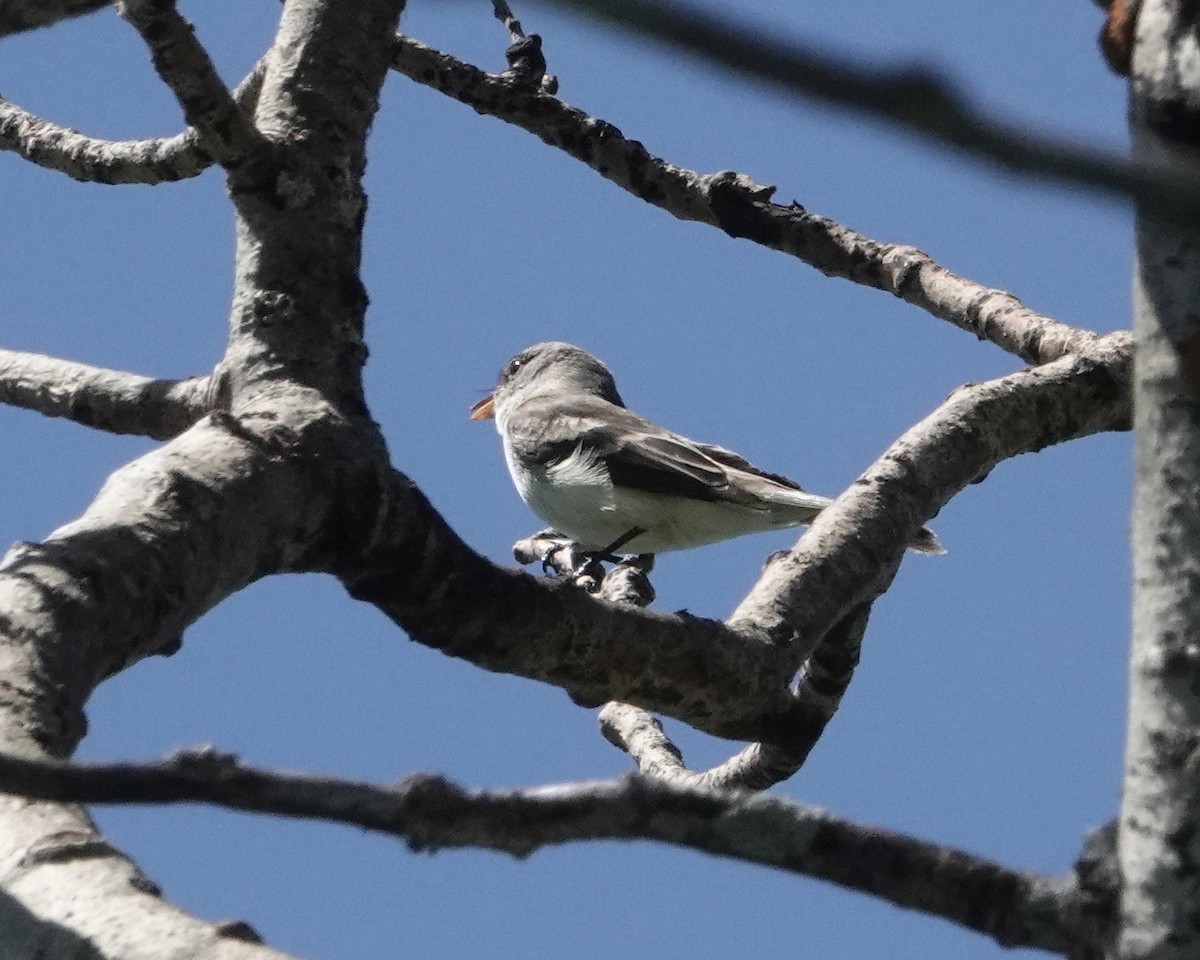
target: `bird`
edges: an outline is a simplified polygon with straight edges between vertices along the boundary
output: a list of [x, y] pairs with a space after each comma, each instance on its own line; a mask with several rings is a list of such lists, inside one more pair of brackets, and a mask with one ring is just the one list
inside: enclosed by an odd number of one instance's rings
[[[617, 551], [642, 556], [689, 549], [751, 533], [809, 524], [833, 500], [806, 491], [787, 477], [762, 470], [732, 451], [675, 434], [626, 408], [610, 369], [597, 357], [567, 342], [538, 343], [513, 356], [503, 367], [491, 392], [469, 409], [471, 420], [495, 419], [508, 469], [521, 499], [560, 536], [575, 542], [587, 555], [615, 561]], [[923, 553], [944, 553], [936, 535], [924, 527], [908, 545]]]

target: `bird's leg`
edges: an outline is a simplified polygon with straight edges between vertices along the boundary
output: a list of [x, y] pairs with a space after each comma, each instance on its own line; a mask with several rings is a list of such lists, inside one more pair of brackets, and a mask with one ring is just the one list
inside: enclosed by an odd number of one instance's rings
[[596, 559], [616, 563], [623, 562], [623, 558], [616, 555], [616, 551], [642, 534], [646, 532], [644, 528], [634, 526], [602, 550], [587, 554]]
[[542, 575], [548, 574], [552, 568], [557, 573], [557, 562], [554, 556], [560, 551], [565, 551], [567, 556], [566, 567], [571, 568], [575, 567], [574, 545], [571, 541], [559, 540], [560, 541], [547, 547], [541, 557]]

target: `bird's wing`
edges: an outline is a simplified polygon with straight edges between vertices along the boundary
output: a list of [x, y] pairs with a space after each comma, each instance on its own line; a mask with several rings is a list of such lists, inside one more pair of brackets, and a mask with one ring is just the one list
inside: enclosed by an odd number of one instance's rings
[[696, 447], [709, 458], [724, 466], [765, 479], [794, 491], [804, 492], [800, 485], [786, 476], [762, 470], [734, 452], [715, 445], [695, 443]]
[[[663, 429], [628, 409], [590, 396], [576, 400], [557, 399], [543, 411], [525, 410], [519, 421], [524, 427], [513, 439], [523, 456], [548, 467], [565, 459], [583, 445], [605, 465], [614, 484], [655, 493], [695, 499], [736, 503], [751, 509], [769, 509], [763, 498], [769, 487], [782, 488], [788, 499], [803, 492], [799, 486], [786, 478], [760, 470], [736, 454], [717, 446], [700, 444]], [[812, 497], [814, 509], [827, 502], [822, 498]]]

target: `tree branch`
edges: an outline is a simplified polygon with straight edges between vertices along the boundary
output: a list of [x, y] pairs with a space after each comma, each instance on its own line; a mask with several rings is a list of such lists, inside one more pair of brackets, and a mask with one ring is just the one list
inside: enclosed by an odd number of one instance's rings
[[[1183, 958], [1200, 954], [1198, 843], [1200, 816], [1200, 502], [1200, 318], [1200, 222], [1163, 217], [1161, 210], [1138, 208], [1134, 281], [1134, 331], [1136, 336], [1134, 478], [1132, 532], [1132, 634], [1127, 735], [1117, 844], [1120, 897], [1115, 934], [1108, 955], [1125, 958]], [[1200, 126], [1200, 5], [1169, 0], [1146, 0], [1136, 12], [1136, 42], [1132, 45], [1131, 132], [1135, 156], [1175, 156], [1200, 173], [1196, 136]]]
[[797, 258], [825, 274], [888, 292], [1033, 364], [1047, 363], [1095, 343], [1099, 335], [1063, 324], [1027, 308], [1011, 294], [975, 283], [951, 272], [912, 246], [881, 243], [793, 203], [786, 205], [770, 202], [775, 188], [754, 183], [749, 177], [727, 171], [708, 175], [677, 167], [649, 153], [640, 142], [627, 138], [611, 123], [592, 117], [545, 92], [486, 72], [401, 35], [396, 41], [393, 68], [416, 81], [455, 98], [478, 111], [517, 126], [583, 162], [612, 183], [683, 220], [701, 222]]
[[289, 432], [285, 421], [258, 432], [225, 413], [210, 415], [170, 442], [115, 472], [79, 519], [55, 531], [41, 543], [18, 543], [0, 561], [0, 652], [28, 651], [30, 659], [3, 660], [0, 712], [25, 699], [4, 694], [23, 687], [42, 695], [31, 696], [22, 734], [58, 755], [70, 750], [83, 729], [82, 707], [96, 683], [144, 657], [177, 649], [183, 630], [220, 600], [266, 574], [312, 565], [319, 524], [341, 504], [333, 491], [343, 475], [333, 463], [323, 467], [322, 447], [330, 455], [328, 435], [306, 448], [297, 440], [329, 431]]
[[1200, 211], [1200, 179], [1184, 164], [1161, 160], [1152, 163], [1126, 159], [1109, 151], [1033, 133], [1023, 126], [986, 115], [929, 66], [910, 66], [876, 69], [855, 65], [794, 42], [784, 44], [726, 17], [660, 0], [552, 0], [559, 5], [626, 28], [791, 93], [862, 113], [940, 145], [1035, 178], [1085, 186], [1096, 192], [1133, 199], [1171, 217], [1195, 217]]
[[51, 417], [64, 417], [86, 426], [112, 433], [141, 435], [168, 440], [184, 431], [210, 410], [209, 377], [199, 377], [180, 381], [152, 379], [121, 371], [110, 370], [41, 355], [0, 349], [0, 402], [35, 411]]
[[[656, 717], [636, 705], [610, 700], [599, 714], [601, 732], [610, 743], [630, 754], [643, 774], [699, 787], [765, 789], [792, 776], [803, 764], [835, 710], [851, 678], [867, 617], [865, 612], [849, 617], [834, 630], [805, 667], [805, 676], [794, 699], [788, 727], [777, 729], [774, 741], [752, 743], [735, 756], [706, 772], [693, 772], [685, 766], [681, 752], [666, 735]], [[613, 603], [645, 608], [655, 599], [648, 575], [653, 565], [652, 558], [619, 563], [606, 571], [601, 561], [593, 558], [581, 563], [577, 546], [550, 529], [514, 544], [514, 556], [523, 564], [538, 562], [554, 571], [559, 580]], [[834, 637], [854, 650], [851, 660], [840, 654]]]
[[472, 551], [442, 519], [410, 480], [395, 474], [386, 510], [376, 516], [371, 542], [362, 544], [358, 557], [347, 552], [334, 570], [352, 596], [374, 604], [416, 641], [482, 667], [543, 681], [563, 688], [576, 702], [596, 706], [615, 699], [672, 715], [710, 733], [738, 740], [773, 739], [787, 727], [793, 705], [788, 686], [792, 673], [758, 636], [734, 634], [719, 622], [683, 615], [670, 615], [595, 600], [569, 582], [539, 577], [499, 567]]
[[544, 846], [594, 839], [651, 839], [820, 879], [955, 922], [1010, 947], [1027, 946], [1065, 953], [1077, 939], [1072, 882], [1013, 870], [971, 854], [844, 820], [817, 808], [767, 796], [711, 790], [640, 778], [496, 791], [467, 790], [441, 777], [419, 773], [389, 788], [319, 776], [265, 771], [244, 767], [234, 758], [208, 749], [179, 754], [160, 763], [68, 765], [0, 755], [0, 787], [29, 797], [85, 803], [150, 803], [207, 802], [228, 808], [349, 824], [405, 839], [412, 849], [485, 848], [524, 857]]
[[118, 13], [136, 28], [150, 50], [156, 71], [172, 91], [183, 110], [187, 123], [195, 130], [202, 148], [227, 170], [236, 167], [267, 143], [226, 88], [207, 53], [197, 39], [190, 24], [176, 11], [173, 0], [118, 0]]
[[[201, 147], [199, 134], [191, 128], [173, 137], [125, 141], [111, 141], [90, 137], [72, 129], [54, 124], [0, 98], [0, 150], [9, 150], [42, 167], [60, 172], [80, 181], [113, 184], [156, 184], [190, 178], [198, 175], [212, 165], [213, 157]], [[260, 90], [265, 69], [265, 62], [261, 61], [231, 94], [243, 110], [253, 110]]]
[[[183, 630], [218, 602], [264, 574], [317, 567], [326, 549], [321, 533], [341, 525], [329, 515], [364, 493], [346, 480], [348, 465], [370, 462], [361, 440], [352, 437], [340, 448], [336, 426], [295, 423], [305, 413], [286, 409], [272, 418], [240, 420], [214, 413], [168, 443], [114, 473], [80, 519], [54, 532], [41, 544], [17, 544], [0, 563], [0, 750], [25, 756], [66, 756], [86, 729], [82, 706], [98, 682], [145, 657], [177, 650]], [[162, 937], [164, 930], [184, 952], [219, 949], [219, 956], [279, 958], [273, 950], [220, 939], [240, 939], [240, 927], [226, 931], [188, 916], [169, 903], [129, 860], [105, 842], [79, 807], [30, 802], [0, 793], [0, 956], [35, 956], [62, 938], [77, 938], [91, 950], [73, 956], [133, 957], [128, 948], [132, 935]]]
[[836, 710], [852, 678], [867, 621], [868, 609], [853, 613], [831, 629], [806, 664], [796, 695], [791, 727], [777, 741], [752, 743], [728, 760], [704, 772], [689, 771], [677, 746], [667, 737], [659, 721], [652, 714], [630, 704], [609, 702], [600, 713], [601, 733], [614, 745], [630, 754], [641, 774], [695, 787], [764, 790], [791, 777], [802, 767]]
[[[228, 178], [241, 218], [229, 347], [216, 375], [222, 407], [165, 445], [113, 474], [83, 516], [38, 544], [18, 544], [0, 565], [0, 750], [25, 756], [66, 755], [84, 731], [83, 705], [97, 683], [143, 657], [173, 652], [186, 628], [212, 606], [259, 577], [279, 572], [324, 570], [347, 542], [362, 543], [390, 477], [384, 444], [361, 399], [361, 320], [365, 300], [358, 274], [362, 219], [361, 173], [365, 139], [387, 68], [400, 0], [289, 0], [264, 80], [260, 112], [271, 120], [286, 113], [294, 131], [315, 130], [318, 136], [285, 139], [288, 160], [321, 178], [318, 191], [304, 192], [312, 183], [261, 177], [260, 163], [242, 163]], [[264, 957], [279, 955], [241, 940], [242, 927], [218, 928], [183, 915], [102, 838], [78, 807], [38, 803], [0, 794], [0, 956], [50, 955], [49, 947], [75, 947], [74, 956], [158, 956], [166, 939], [181, 956]], [[249, 121], [234, 109], [182, 20], [153, 0], [126, 3], [197, 128], [202, 147], [231, 166], [245, 153]]]
[[734, 632], [761, 632], [771, 643], [790, 647], [795, 667], [804, 662], [828, 629], [857, 605], [871, 602], [889, 583], [907, 542], [950, 498], [1007, 458], [1094, 433], [1129, 428], [1131, 347], [1127, 333], [1113, 334], [1085, 356], [1068, 356], [1050, 364], [958, 390], [940, 408], [900, 437], [865, 473], [816, 519], [789, 556], [769, 566], [727, 622]]
[[0, 36], [5, 36], [37, 28], [48, 26], [62, 20], [87, 14], [109, 5], [110, 0], [0, 0]]

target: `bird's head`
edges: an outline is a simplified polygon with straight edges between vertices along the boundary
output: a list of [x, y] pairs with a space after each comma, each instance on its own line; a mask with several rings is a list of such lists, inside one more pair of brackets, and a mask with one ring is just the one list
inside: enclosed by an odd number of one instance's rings
[[491, 393], [471, 407], [471, 419], [480, 420], [503, 416], [510, 406], [535, 397], [544, 398], [562, 394], [569, 395], [581, 392], [604, 399], [619, 406], [624, 406], [610, 371], [599, 359], [579, 348], [565, 342], [546, 342], [534, 345], [518, 353], [505, 364]]

